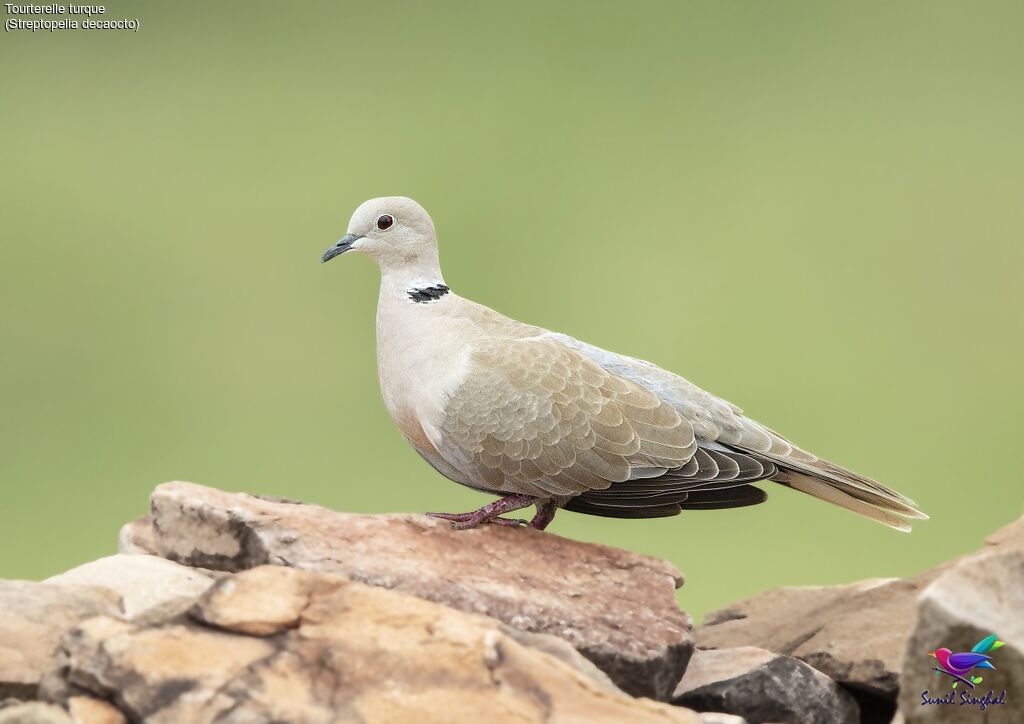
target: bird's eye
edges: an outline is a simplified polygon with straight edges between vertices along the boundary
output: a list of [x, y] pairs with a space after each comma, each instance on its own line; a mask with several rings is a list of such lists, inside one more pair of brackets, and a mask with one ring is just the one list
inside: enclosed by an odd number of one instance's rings
[[390, 215], [385, 214], [379, 217], [376, 222], [377, 228], [383, 231], [388, 229], [392, 226], [394, 222], [394, 218]]

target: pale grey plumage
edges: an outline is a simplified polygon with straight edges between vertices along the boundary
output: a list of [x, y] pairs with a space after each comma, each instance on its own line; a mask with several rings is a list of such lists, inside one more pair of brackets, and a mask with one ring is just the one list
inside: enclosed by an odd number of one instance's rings
[[[433, 224], [423, 208], [408, 198], [394, 197], [366, 201], [354, 214], [345, 238], [323, 256], [325, 260], [351, 248], [371, 254], [382, 270], [377, 320], [378, 366], [384, 402], [401, 430], [420, 454], [446, 477], [476, 489], [515, 498], [509, 505], [518, 508], [530, 502], [612, 517], [653, 517], [676, 514], [683, 509], [734, 507], [762, 502], [766, 494], [749, 483], [768, 479], [824, 499], [901, 530], [910, 529], [906, 519], [926, 517], [904, 496], [876, 482], [814, 456], [742, 413], [741, 409], [650, 363], [613, 353], [566, 336], [512, 320], [449, 291], [440, 274]], [[450, 516], [453, 520], [480, 522], [499, 515], [489, 508], [484, 517]]]

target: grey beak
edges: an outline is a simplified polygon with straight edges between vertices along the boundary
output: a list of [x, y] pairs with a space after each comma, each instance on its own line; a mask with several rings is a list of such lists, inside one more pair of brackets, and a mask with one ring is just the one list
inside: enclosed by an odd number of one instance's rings
[[326, 262], [335, 257], [342, 254], [350, 249], [355, 242], [362, 237], [354, 234], [347, 234], [336, 243], [327, 249], [322, 256], [322, 263]]

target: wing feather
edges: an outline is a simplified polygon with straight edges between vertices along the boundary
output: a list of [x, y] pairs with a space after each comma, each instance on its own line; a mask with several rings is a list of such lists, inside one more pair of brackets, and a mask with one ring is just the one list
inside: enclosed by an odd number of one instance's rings
[[[607, 371], [625, 380], [633, 382], [668, 404], [691, 425], [699, 445], [707, 450], [708, 455], [729, 454], [728, 450], [748, 454], [742, 465], [750, 466], [739, 475], [756, 474], [756, 464], [763, 467], [764, 477], [846, 508], [901, 530], [910, 529], [904, 518], [927, 518], [911, 499], [871, 479], [822, 459], [800, 448], [773, 430], [745, 416], [740, 408], [699, 388], [683, 378], [645, 361], [613, 353], [560, 334], [548, 333], [547, 337], [583, 354]], [[675, 470], [667, 469], [665, 479], [690, 478], [696, 479], [708, 473], [699, 449], [689, 463]], [[696, 460], [698, 469], [696, 473], [690, 470]], [[721, 460], [715, 460], [721, 470], [723, 466]], [[726, 464], [725, 468], [731, 472], [733, 466]]]
[[634, 382], [616, 376], [578, 352], [548, 339], [482, 339], [472, 345], [465, 375], [446, 400], [436, 442], [440, 455], [476, 487], [501, 492], [518, 492], [542, 497], [570, 495], [589, 490], [598, 490], [631, 479], [635, 468], [642, 474], [678, 468], [691, 461], [696, 445], [692, 426], [667, 403]]

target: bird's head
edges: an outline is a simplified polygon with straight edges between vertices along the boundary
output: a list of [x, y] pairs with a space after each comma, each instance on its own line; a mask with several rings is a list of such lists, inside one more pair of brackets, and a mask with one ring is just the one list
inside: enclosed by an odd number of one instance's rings
[[384, 270], [437, 265], [437, 243], [433, 223], [426, 210], [415, 201], [406, 197], [382, 197], [366, 201], [355, 210], [348, 225], [347, 232], [340, 240], [328, 248], [322, 256], [322, 263], [348, 251], [356, 251], [366, 253]]
[[947, 648], [940, 648], [928, 653], [928, 655], [932, 657], [937, 659], [941, 663], [947, 661], [952, 652]]

